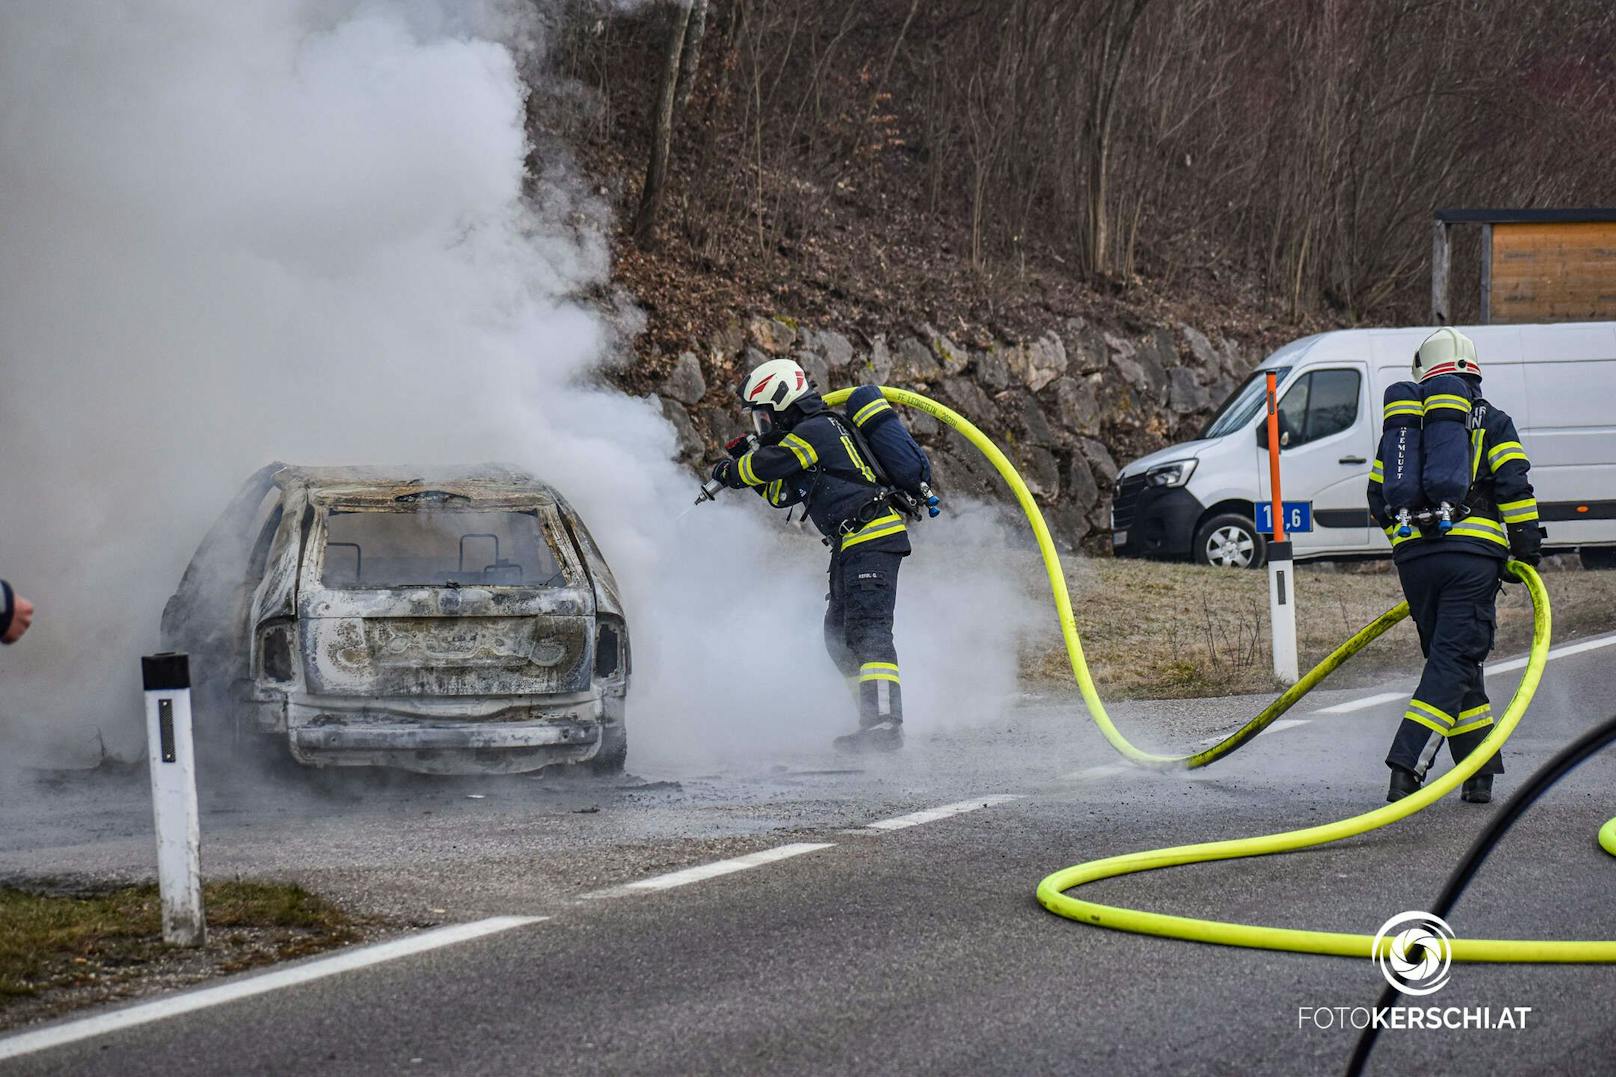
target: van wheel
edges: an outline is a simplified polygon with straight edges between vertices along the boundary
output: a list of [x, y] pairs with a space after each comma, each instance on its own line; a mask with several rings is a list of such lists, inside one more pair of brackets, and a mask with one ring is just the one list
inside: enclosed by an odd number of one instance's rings
[[1579, 552], [1583, 568], [1587, 570], [1607, 570], [1616, 569], [1616, 547], [1580, 547]]
[[1208, 520], [1197, 530], [1192, 549], [1194, 560], [1198, 564], [1229, 568], [1261, 568], [1266, 562], [1266, 542], [1251, 519], [1237, 514], [1230, 513], [1216, 516]]

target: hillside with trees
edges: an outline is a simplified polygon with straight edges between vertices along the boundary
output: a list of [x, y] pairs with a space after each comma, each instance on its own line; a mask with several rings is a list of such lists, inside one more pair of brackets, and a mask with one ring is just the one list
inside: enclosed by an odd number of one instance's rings
[[[706, 395], [767, 347], [745, 328], [757, 317], [841, 335], [853, 346], [849, 370], [882, 373], [875, 352], [910, 339], [960, 356], [942, 360], [933, 387], [974, 385], [990, 398], [990, 420], [1016, 431], [1004, 392], [1047, 393], [1058, 378], [1089, 379], [1101, 412], [1092, 433], [1119, 457], [1193, 430], [1225, 384], [1275, 342], [1321, 328], [1427, 320], [1431, 211], [1440, 206], [1564, 206], [1609, 204], [1616, 189], [1616, 11], [1599, 0], [1522, 4], [1498, 0], [990, 0], [696, 0], [619, 9], [573, 0], [557, 26], [553, 61], [588, 92], [561, 102], [535, 94], [534, 129], [568, 141], [617, 210], [616, 276], [648, 315], [633, 364], [618, 375], [626, 389], [660, 391], [684, 354], [694, 356]], [[1071, 354], [1073, 329], [1156, 351], [1129, 417], [1115, 417], [1114, 385], [1131, 379], [1115, 348], [1038, 385], [1014, 376], [1003, 386], [973, 358], [1058, 336]], [[1476, 257], [1463, 244], [1456, 250], [1457, 296], [1473, 298]], [[709, 436], [702, 408], [690, 405], [695, 438]], [[1073, 454], [1052, 445], [1058, 470], [1069, 470]], [[1177, 368], [1179, 387], [1184, 409], [1170, 408]], [[1213, 343], [1210, 371], [1196, 337]]]

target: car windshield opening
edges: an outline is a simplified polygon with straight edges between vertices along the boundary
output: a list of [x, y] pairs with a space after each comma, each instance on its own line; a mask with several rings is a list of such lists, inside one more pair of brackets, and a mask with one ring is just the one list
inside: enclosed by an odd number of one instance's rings
[[[1264, 408], [1266, 397], [1266, 380], [1267, 370], [1260, 370], [1253, 373], [1224, 403], [1200, 434], [1201, 439], [1217, 438], [1241, 429]], [[1273, 370], [1281, 384], [1291, 368], [1284, 367]]]
[[564, 574], [537, 511], [510, 510], [479, 511], [422, 503], [417, 507], [377, 511], [332, 509], [327, 516], [322, 584], [334, 588], [366, 589], [420, 586], [556, 586], [564, 583]]

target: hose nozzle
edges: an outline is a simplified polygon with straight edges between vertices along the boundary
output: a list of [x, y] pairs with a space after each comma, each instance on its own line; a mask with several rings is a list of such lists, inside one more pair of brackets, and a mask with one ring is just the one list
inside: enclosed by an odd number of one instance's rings
[[699, 505], [707, 501], [716, 500], [716, 494], [724, 488], [715, 478], [700, 486], [700, 491], [693, 505]]

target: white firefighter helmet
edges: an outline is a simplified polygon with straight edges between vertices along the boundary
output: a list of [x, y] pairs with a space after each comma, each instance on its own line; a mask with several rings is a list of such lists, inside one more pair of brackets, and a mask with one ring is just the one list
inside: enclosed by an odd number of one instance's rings
[[1474, 342], [1466, 335], [1450, 327], [1442, 327], [1428, 337], [1417, 349], [1412, 364], [1413, 380], [1422, 381], [1441, 374], [1470, 374], [1480, 377], [1481, 373]]
[[768, 409], [776, 413], [783, 412], [810, 390], [809, 380], [801, 367], [794, 361], [787, 359], [770, 359], [752, 370], [743, 382], [740, 393], [743, 404], [750, 410]]

